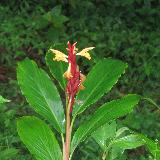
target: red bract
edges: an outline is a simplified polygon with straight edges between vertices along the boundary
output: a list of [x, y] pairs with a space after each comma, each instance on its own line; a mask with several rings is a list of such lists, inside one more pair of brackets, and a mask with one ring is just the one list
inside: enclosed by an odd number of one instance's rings
[[72, 76], [68, 77], [65, 77], [68, 79], [67, 88], [66, 86], [66, 91], [68, 95], [68, 101], [70, 101], [71, 105], [70, 112], [72, 112], [72, 109], [74, 104], [74, 100], [77, 93], [78, 92], [81, 81], [80, 78], [80, 73], [78, 65], [77, 67], [76, 58], [75, 47], [76, 43], [75, 42], [72, 46], [69, 41], [68, 43], [68, 61], [70, 68], [69, 67], [70, 71], [70, 75]]
[[79, 70], [79, 66], [77, 64], [76, 59], [76, 55], [79, 55], [85, 57], [90, 60], [91, 58], [89, 53], [87, 52], [95, 47], [91, 47], [83, 49], [81, 52], [77, 53], [76, 43], [72, 44], [69, 42], [68, 41], [68, 46], [67, 50], [68, 52], [68, 56], [61, 52], [57, 50], [51, 49], [50, 50], [55, 54], [55, 58], [53, 60], [59, 61], [63, 61], [69, 63], [67, 71], [65, 72], [63, 76], [66, 78], [68, 82], [67, 83], [66, 90], [68, 102], [69, 103], [71, 104], [70, 111], [71, 113], [73, 107], [76, 95], [78, 91], [84, 89], [83, 83], [85, 79], [85, 77]]

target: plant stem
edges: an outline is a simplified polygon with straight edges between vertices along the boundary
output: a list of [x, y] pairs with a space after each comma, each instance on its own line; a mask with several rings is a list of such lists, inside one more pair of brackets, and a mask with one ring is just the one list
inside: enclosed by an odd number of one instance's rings
[[[70, 129], [70, 133], [72, 133], [73, 124], [74, 124], [75, 117], [73, 117], [71, 123]], [[70, 154], [70, 160], [72, 158], [73, 152]]]
[[107, 154], [105, 151], [102, 156], [102, 160], [106, 160]]
[[61, 134], [62, 141], [63, 147], [63, 160], [65, 159], [65, 144], [63, 134]]
[[68, 105], [66, 107], [66, 137], [65, 142], [66, 140], [65, 145], [65, 152], [64, 150], [65, 154], [64, 152], [65, 155], [62, 157], [66, 159], [63, 160], [69, 160], [70, 148], [71, 134], [71, 129], [70, 122], [71, 124], [70, 115], [70, 111], [71, 103], [71, 99], [69, 99]]

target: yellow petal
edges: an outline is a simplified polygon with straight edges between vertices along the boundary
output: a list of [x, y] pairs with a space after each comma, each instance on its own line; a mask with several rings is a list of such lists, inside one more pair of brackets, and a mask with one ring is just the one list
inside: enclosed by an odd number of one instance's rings
[[93, 49], [94, 48], [96, 47], [89, 47], [84, 49], [78, 53], [76, 54], [82, 56], [83, 56], [90, 60], [91, 58], [90, 54], [87, 52]]
[[68, 62], [67, 58], [68, 56], [63, 53], [59, 51], [54, 49], [50, 49], [51, 52], [55, 54], [55, 58], [53, 60], [57, 61], [61, 61]]
[[80, 83], [79, 90], [84, 90], [86, 88], [83, 86], [83, 82], [86, 80], [86, 76], [81, 73], [80, 74]]
[[63, 77], [65, 77], [67, 79], [71, 79], [73, 77], [71, 73], [69, 71], [68, 73], [68, 69], [63, 75]]
[[80, 78], [82, 84], [86, 79], [86, 76], [81, 73], [80, 74]]
[[71, 65], [70, 62], [67, 70], [63, 75], [66, 79], [71, 79], [73, 77], [71, 73]]
[[84, 90], [86, 88], [82, 85], [84, 84], [80, 84], [79, 88], [77, 89], [80, 90]]

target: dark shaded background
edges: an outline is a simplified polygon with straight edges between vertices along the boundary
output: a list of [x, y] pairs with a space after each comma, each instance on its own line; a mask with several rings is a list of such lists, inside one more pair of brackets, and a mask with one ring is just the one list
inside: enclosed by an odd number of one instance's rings
[[[0, 4], [0, 94], [12, 101], [0, 107], [0, 159], [19, 160], [29, 160], [33, 159], [25, 147], [21, 142], [17, 134], [16, 127], [16, 119], [21, 116], [26, 115], [35, 114], [33, 110], [29, 107], [21, 93], [16, 80], [16, 62], [22, 60], [27, 56], [33, 59], [42, 67], [47, 70], [45, 63], [45, 54], [49, 47], [65, 46], [68, 40], [72, 42], [78, 41], [77, 47], [81, 49], [90, 46], [95, 46], [92, 56], [92, 62], [78, 60], [82, 67], [83, 72], [88, 73], [93, 64], [103, 57], [111, 57], [123, 60], [128, 63], [129, 67], [118, 83], [113, 89], [109, 95], [105, 95], [99, 103], [101, 103], [128, 93], [136, 93], [152, 99], [158, 104], [160, 103], [160, 0], [87, 0], [83, 1], [77, 0], [54, 1], [48, 0], [2, 0]], [[118, 121], [119, 125], [124, 125], [143, 133], [154, 139], [160, 139], [160, 113], [156, 107], [147, 102], [143, 101], [135, 111], [126, 117]], [[91, 140], [81, 144], [75, 156], [82, 160], [92, 160], [98, 158], [98, 146]], [[142, 147], [131, 152], [126, 152], [127, 159], [149, 160], [148, 156], [146, 152]], [[85, 113], [86, 118], [91, 110]]]

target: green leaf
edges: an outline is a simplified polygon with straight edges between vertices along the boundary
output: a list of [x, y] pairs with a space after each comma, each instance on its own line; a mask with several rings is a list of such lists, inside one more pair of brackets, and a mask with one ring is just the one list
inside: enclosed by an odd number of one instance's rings
[[[123, 152], [124, 152], [123, 149], [122, 149], [118, 147], [114, 147], [114, 149], [113, 147], [109, 153], [109, 157], [108, 158], [107, 156], [108, 160], [116, 160], [114, 159], [118, 158], [118, 160], [121, 160], [119, 159], [124, 160], [124, 158], [121, 159]], [[125, 159], [126, 159], [126, 158], [125, 157]]]
[[50, 71], [55, 79], [58, 81], [62, 89], [64, 90], [66, 86], [66, 80], [63, 76], [64, 73], [67, 69], [67, 64], [65, 62], [61, 62], [53, 61], [53, 59], [54, 55], [49, 52], [46, 54], [46, 62], [50, 70]]
[[36, 112], [37, 112], [45, 118], [49, 120], [57, 130], [58, 131], [62, 133], [63, 132], [65, 127], [64, 124], [65, 120], [64, 116], [64, 112], [60, 96], [59, 95], [57, 89], [45, 71], [41, 69], [39, 69], [35, 62], [31, 60], [27, 59], [17, 64], [19, 65], [18, 66], [17, 71], [17, 76], [18, 82], [21, 88], [22, 92], [25, 96], [30, 105], [34, 108]]
[[160, 105], [159, 107], [152, 99], [146, 97], [142, 97], [142, 99], [146, 100], [159, 109], [160, 109]]
[[7, 102], [10, 102], [10, 100], [3, 98], [0, 94], [0, 104]]
[[62, 154], [58, 143], [53, 133], [49, 127], [41, 120], [33, 116], [26, 116], [21, 118], [20, 118], [17, 123], [18, 133], [21, 139], [28, 149], [33, 155], [37, 160], [62, 160]]
[[18, 153], [18, 150], [14, 148], [6, 148], [8, 149], [2, 150], [0, 152], [0, 159], [3, 160], [10, 160], [14, 157], [15, 159], [15, 157]]
[[131, 134], [121, 138], [117, 139], [114, 141], [112, 143], [111, 147], [116, 148], [114, 147], [123, 149], [123, 151], [126, 149], [132, 149], [140, 146], [145, 145], [145, 146], [154, 157], [156, 159], [160, 159], [160, 145], [159, 147], [158, 142], [156, 142], [146, 137], [145, 135], [136, 133], [135, 134]]
[[81, 141], [85, 140], [85, 138], [95, 131], [95, 130], [103, 125], [108, 122], [112, 120], [116, 119], [121, 116], [123, 116], [132, 111], [133, 107], [139, 102], [140, 98], [140, 96], [136, 95], [132, 94], [134, 95], [127, 95], [120, 99], [111, 101], [112, 102], [107, 103], [102, 106], [93, 114], [91, 118], [84, 123], [78, 128], [73, 137], [73, 139], [71, 145], [71, 153], [74, 151], [77, 146]]
[[158, 145], [158, 141], [156, 142], [150, 139], [144, 135], [142, 134], [137, 134], [140, 138], [144, 140], [145, 142], [146, 147], [154, 157], [156, 159], [160, 159], [160, 146]]
[[145, 146], [148, 150], [154, 157], [156, 159], [160, 159], [160, 146], [158, 145], [158, 141], [156, 142], [146, 137], [145, 135], [137, 133], [133, 133], [135, 134], [131, 134], [121, 138], [114, 140], [110, 146], [111, 147], [113, 148], [111, 149], [117, 148], [121, 148], [124, 153], [125, 148], [126, 149], [132, 149], [140, 146], [145, 145]]
[[124, 132], [129, 131], [130, 131], [130, 129], [126, 127], [121, 127], [123, 128], [118, 129], [116, 133], [116, 136], [115, 137], [117, 138], [123, 134]]
[[107, 123], [101, 127], [98, 128], [92, 135], [92, 136], [94, 139], [100, 146], [103, 150], [105, 150], [107, 143], [106, 145], [106, 140], [109, 138], [113, 138], [115, 135], [116, 130], [116, 126], [117, 126], [115, 121], [114, 121], [110, 124]]
[[81, 106], [77, 105], [74, 106], [73, 112], [74, 116], [77, 114], [81, 113], [89, 106], [94, 103], [100, 98], [104, 95], [102, 94], [109, 92], [115, 83], [117, 83], [118, 79], [125, 70], [125, 69], [127, 66], [128, 65], [122, 62], [122, 61], [111, 59], [106, 59], [102, 60], [96, 64], [88, 75], [85, 82], [84, 83], [85, 89], [78, 94], [76, 99], [82, 102], [82, 104]]
[[46, 13], [43, 17], [47, 20], [55, 26], [53, 27], [59, 28], [63, 27], [63, 25], [67, 20], [68, 22], [69, 18], [65, 16], [61, 13], [62, 8], [59, 4], [58, 6], [56, 6], [50, 11]]
[[130, 135], [125, 136], [121, 138], [117, 139], [112, 142], [112, 147], [118, 147], [123, 149], [123, 150], [127, 149], [131, 149], [136, 148], [145, 144], [145, 141], [139, 136], [134, 134], [130, 134]]

